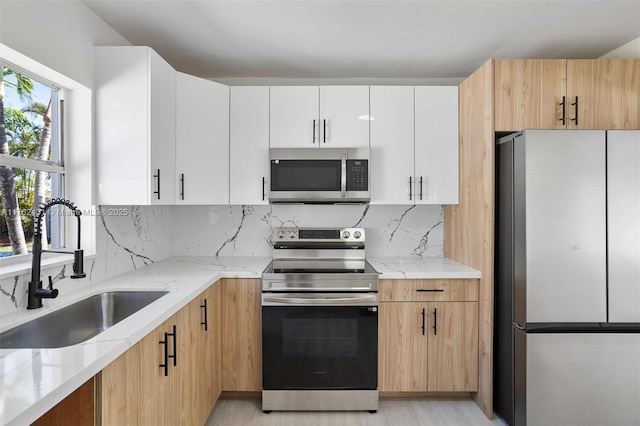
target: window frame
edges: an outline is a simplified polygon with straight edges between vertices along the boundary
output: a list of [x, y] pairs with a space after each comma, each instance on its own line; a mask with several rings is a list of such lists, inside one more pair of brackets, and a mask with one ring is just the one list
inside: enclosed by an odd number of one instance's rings
[[[61, 191], [64, 197], [73, 201], [83, 214], [81, 218], [82, 228], [81, 243], [86, 259], [94, 258], [96, 250], [95, 210], [93, 200], [94, 174], [93, 143], [93, 107], [92, 90], [80, 83], [0, 43], [0, 62], [5, 66], [39, 82], [58, 89], [59, 117], [59, 128], [51, 128], [58, 133], [60, 138], [59, 164], [49, 161], [41, 161], [0, 154], [3, 165], [59, 173], [61, 177]], [[0, 258], [1, 273], [0, 279], [10, 277], [30, 270], [32, 255], [30, 253], [23, 255], [16, 255]], [[69, 242], [78, 241], [76, 221], [75, 217], [64, 215], [61, 236], [62, 250], [69, 250], [77, 248], [68, 246]], [[43, 253], [42, 260], [43, 266], [65, 265], [73, 261], [73, 257], [67, 254], [51, 253]]]

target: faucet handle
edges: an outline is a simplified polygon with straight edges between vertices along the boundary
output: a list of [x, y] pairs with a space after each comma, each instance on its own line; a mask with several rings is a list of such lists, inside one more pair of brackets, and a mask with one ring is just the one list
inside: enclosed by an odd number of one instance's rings
[[53, 284], [52, 277], [50, 276], [48, 277], [49, 285], [48, 289], [41, 289], [43, 288], [36, 289], [34, 293], [35, 297], [40, 298], [55, 298], [57, 297], [59, 293], [58, 289], [53, 289]]

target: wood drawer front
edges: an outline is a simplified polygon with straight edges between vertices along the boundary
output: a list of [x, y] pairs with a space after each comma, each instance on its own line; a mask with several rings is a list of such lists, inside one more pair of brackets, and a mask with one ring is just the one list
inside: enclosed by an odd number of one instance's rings
[[380, 280], [379, 285], [379, 301], [478, 301], [478, 291], [479, 279], [395, 279], [393, 280]]

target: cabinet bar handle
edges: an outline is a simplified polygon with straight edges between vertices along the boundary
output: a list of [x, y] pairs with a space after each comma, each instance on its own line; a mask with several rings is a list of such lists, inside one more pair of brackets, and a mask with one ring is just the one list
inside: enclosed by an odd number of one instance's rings
[[575, 125], [578, 125], [578, 96], [575, 97], [575, 102], [570, 104], [573, 106], [575, 106], [575, 118], [570, 119], [575, 122]]
[[421, 325], [422, 330], [422, 334], [424, 337], [425, 333], [425, 308], [423, 308], [422, 311], [421, 316], [422, 314], [422, 327]]
[[180, 194], [181, 200], [184, 200], [184, 174], [181, 174], [180, 180], [181, 184], [181, 190]]
[[444, 289], [416, 289], [417, 292], [444, 292]]
[[172, 336], [173, 346], [173, 355], [167, 355], [167, 358], [172, 358], [173, 360], [173, 366], [177, 366], [177, 349], [176, 351], [177, 345], [177, 341], [176, 343], [177, 338], [176, 329], [176, 325], [173, 325], [173, 329], [172, 333], [164, 333], [168, 336]]
[[262, 199], [264, 202], [265, 198], [265, 186], [266, 180], [265, 182], [265, 178], [263, 175], [262, 180]]
[[562, 115], [560, 119], [559, 119], [562, 123], [563, 126], [566, 125], [566, 97], [564, 96], [562, 96], [562, 102], [558, 105], [562, 106]]
[[157, 169], [157, 174], [153, 175], [153, 177], [157, 179], [157, 191], [152, 192], [157, 195], [157, 199], [160, 200], [160, 169]]
[[326, 119], [324, 119], [323, 122], [323, 143], [326, 143]]
[[412, 200], [412, 178], [410, 175], [409, 180], [409, 200]]
[[313, 122], [312, 137], [312, 143], [315, 144], [315, 133], [316, 121], [314, 118]]
[[199, 306], [204, 309], [203, 310], [204, 320], [199, 324], [204, 325], [205, 332], [206, 331], [208, 331], [208, 324], [207, 305], [207, 299], [205, 298], [202, 305]]
[[160, 368], [164, 368], [164, 376], [168, 376], [168, 353], [167, 346], [168, 334], [166, 331], [164, 334], [164, 340], [160, 341], [159, 343], [160, 345], [164, 345], [164, 363], [160, 364], [159, 365]]
[[423, 198], [423, 178], [424, 177], [420, 176], [420, 191], [419, 198], [422, 202]]
[[434, 336], [437, 335], [437, 308], [434, 308], [434, 327], [433, 325], [434, 332]]

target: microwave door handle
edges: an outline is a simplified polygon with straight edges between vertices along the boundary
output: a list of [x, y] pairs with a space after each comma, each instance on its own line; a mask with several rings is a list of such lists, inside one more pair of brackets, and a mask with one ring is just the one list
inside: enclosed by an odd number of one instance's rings
[[342, 198], [346, 198], [347, 183], [347, 179], [346, 172], [347, 174], [346, 159], [346, 154], [342, 154], [341, 157], [341, 194]]

